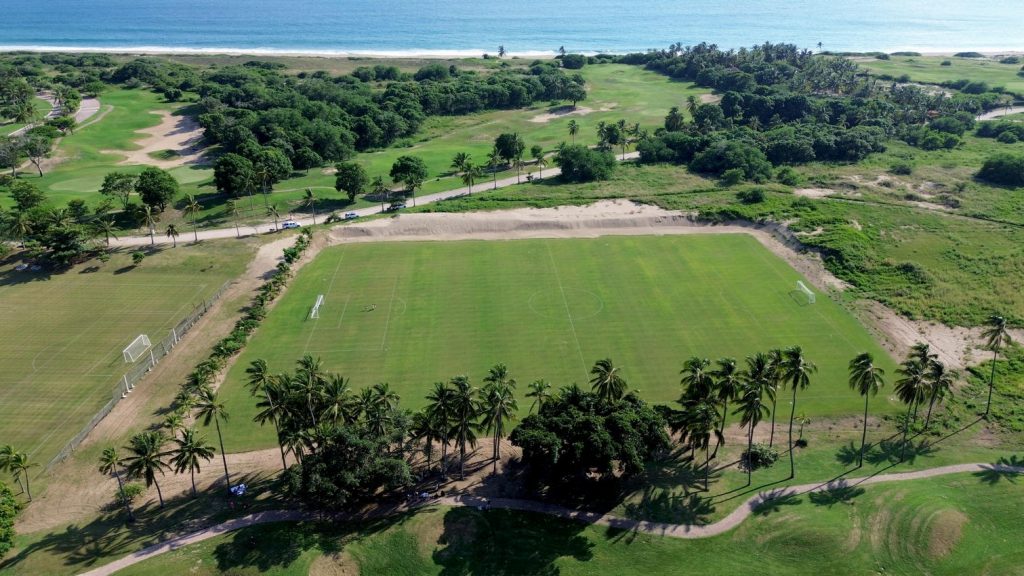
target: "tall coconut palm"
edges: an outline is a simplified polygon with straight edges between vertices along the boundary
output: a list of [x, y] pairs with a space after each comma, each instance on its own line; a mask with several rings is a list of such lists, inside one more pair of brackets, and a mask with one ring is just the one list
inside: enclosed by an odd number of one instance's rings
[[612, 403], [616, 402], [624, 396], [627, 385], [625, 379], [621, 376], [620, 368], [615, 366], [613, 362], [609, 357], [596, 362], [589, 373], [593, 376], [590, 382], [593, 390], [600, 399], [606, 402]]
[[113, 218], [105, 219], [100, 218], [95, 221], [92, 226], [97, 236], [102, 235], [105, 240], [105, 244], [109, 247], [111, 238], [117, 238], [115, 222]]
[[438, 434], [437, 438], [441, 443], [442, 447], [441, 468], [442, 477], [446, 477], [447, 449], [450, 439], [454, 414], [454, 392], [445, 382], [436, 382], [433, 389], [426, 397], [428, 403], [426, 411], [432, 421], [432, 425], [436, 427]]
[[481, 174], [480, 168], [476, 166], [471, 162], [467, 162], [462, 173], [461, 178], [462, 182], [468, 187], [468, 191], [471, 196], [472, 190], [473, 185], [480, 176]]
[[705, 467], [704, 490], [708, 490], [710, 464], [711, 457], [710, 448], [712, 434], [717, 437], [716, 446], [723, 441], [717, 425], [719, 418], [717, 407], [712, 401], [698, 401], [690, 403], [684, 404], [686, 416], [685, 423], [685, 438], [691, 449], [691, 453], [701, 449], [705, 451]]
[[409, 431], [411, 437], [413, 441], [423, 441], [423, 453], [426, 458], [426, 469], [429, 473], [431, 467], [434, 441], [440, 439], [440, 431], [428, 410], [424, 410], [413, 414]]
[[176, 435], [179, 430], [185, 429], [184, 414], [179, 408], [165, 417], [161, 424], [162, 427], [168, 430], [168, 432], [172, 437]]
[[260, 424], [268, 420], [272, 422], [278, 442], [281, 456], [283, 469], [287, 469], [284, 445], [281, 438], [281, 432], [279, 421], [281, 402], [275, 402], [274, 398], [279, 391], [275, 378], [270, 372], [266, 361], [262, 359], [256, 359], [246, 370], [248, 377], [248, 386], [252, 395], [256, 396], [262, 394], [267, 406], [253, 419]]
[[496, 182], [497, 168], [501, 165], [502, 159], [501, 155], [497, 149], [498, 148], [493, 148], [488, 154], [488, 166], [492, 173], [493, 189], [497, 189]]
[[193, 195], [187, 195], [183, 211], [186, 216], [190, 217], [194, 235], [194, 242], [198, 244], [197, 223], [197, 217], [203, 207], [198, 203]]
[[189, 470], [193, 498], [197, 497], [197, 491], [195, 481], [195, 473], [201, 470], [201, 461], [209, 462], [214, 456], [216, 451], [207, 442], [206, 438], [198, 433], [193, 426], [182, 431], [181, 436], [173, 440], [175, 447], [171, 453], [171, 462], [176, 473], [182, 473]]
[[713, 383], [711, 364], [708, 359], [696, 357], [691, 357], [684, 362], [683, 367], [680, 373], [682, 377], [680, 382], [684, 388], [684, 396], [692, 399], [701, 400], [707, 399], [711, 397], [713, 389]]
[[454, 157], [451, 166], [455, 171], [460, 173], [466, 171], [466, 167], [470, 165], [471, 155], [465, 152], [458, 152]]
[[767, 355], [768, 361], [769, 378], [773, 392], [771, 395], [771, 423], [769, 441], [769, 447], [773, 446], [776, 419], [777, 397], [777, 391], [783, 386], [785, 373], [783, 369], [784, 356], [781, 349], [776, 348], [769, 351]]
[[[0, 472], [11, 472], [11, 463], [18, 451], [13, 446], [8, 444], [9, 445], [0, 446]], [[25, 489], [24, 484], [19, 477], [17, 480], [23, 493]]]
[[546, 157], [542, 151], [539, 153], [534, 155], [534, 159], [535, 163], [539, 170], [539, 178], [543, 179], [543, 169], [548, 165], [548, 161]]
[[911, 414], [911, 409], [916, 415], [918, 405], [922, 402], [926, 394], [927, 365], [912, 356], [908, 356], [901, 364], [897, 371], [900, 376], [895, 385], [895, 391], [898, 398], [907, 405], [903, 428], [903, 437], [901, 447], [901, 461], [904, 459], [908, 433], [915, 419]]
[[24, 488], [29, 501], [32, 502], [32, 497], [30, 485], [29, 472], [30, 468], [39, 467], [39, 463], [31, 462], [29, 455], [23, 452], [16, 452], [10, 459], [8, 465], [9, 470], [20, 483], [22, 478], [24, 479]]
[[481, 413], [478, 397], [478, 390], [470, 384], [468, 377], [464, 376], [458, 376], [451, 379], [452, 391], [452, 416], [453, 434], [460, 450], [460, 479], [465, 479], [466, 445], [475, 446], [476, 442], [475, 430], [477, 426], [476, 419]]
[[266, 215], [271, 217], [274, 222], [274, 230], [279, 230], [278, 221], [280, 217], [280, 213], [276, 206], [268, 205], [266, 208]]
[[994, 381], [996, 370], [996, 361], [1001, 350], [1012, 342], [1008, 329], [1007, 323], [1004, 317], [997, 315], [993, 315], [988, 320], [986, 329], [981, 334], [982, 338], [985, 339], [985, 347], [993, 352], [992, 368], [991, 370], [987, 402], [984, 417], [989, 416], [994, 386]]
[[321, 399], [321, 420], [328, 422], [333, 426], [339, 426], [353, 423], [355, 419], [354, 408], [354, 398], [349, 380], [338, 374], [330, 374], [324, 387]]
[[[112, 447], [108, 447], [103, 450], [99, 460], [99, 472], [106, 475], [114, 475], [117, 481], [119, 495], [123, 493], [124, 486], [120, 471], [123, 462], [116, 448]], [[121, 498], [124, 504], [127, 514], [129, 523], [135, 520], [130, 500], [127, 498]]]
[[500, 456], [500, 441], [504, 436], [507, 422], [514, 420], [518, 407], [514, 394], [516, 385], [516, 380], [509, 375], [507, 367], [503, 364], [497, 364], [489, 370], [488, 375], [484, 378], [485, 386], [483, 390], [482, 414], [483, 418], [481, 424], [484, 429], [493, 432], [493, 470], [496, 474], [496, 466]]
[[130, 439], [128, 449], [129, 455], [124, 461], [126, 466], [127, 476], [133, 478], [143, 478], [147, 487], [156, 485], [160, 507], [164, 508], [164, 500], [156, 477], [157, 473], [163, 475], [170, 467], [164, 460], [169, 454], [162, 449], [167, 440], [162, 431], [148, 431], [136, 434]]
[[317, 422], [314, 407], [320, 396], [328, 378], [323, 370], [320, 358], [314, 358], [306, 353], [297, 363], [297, 368], [293, 379], [293, 383], [305, 398], [308, 412], [310, 416], [310, 427], [317, 427]]
[[571, 119], [568, 123], [568, 132], [571, 137], [571, 141], [574, 146], [575, 143], [575, 137], [579, 131], [579, 125], [575, 119]]
[[746, 465], [748, 474], [747, 486], [751, 486], [753, 463], [751, 458], [754, 431], [763, 418], [768, 416], [768, 408], [764, 406], [762, 394], [770, 377], [767, 360], [767, 356], [760, 354], [754, 357], [748, 357], [746, 361], [748, 366], [745, 380], [739, 391], [738, 398], [739, 405], [734, 413], [740, 415], [740, 425], [748, 427], [748, 438], [747, 461]]
[[148, 204], [143, 206], [142, 221], [149, 229], [149, 233], [151, 241], [151, 246], [155, 246], [155, 226], [159, 219], [159, 214]]
[[166, 236], [172, 239], [172, 248], [176, 248], [176, 240], [179, 234], [175, 225], [173, 224], [168, 224], [166, 231]]
[[936, 360], [930, 363], [927, 371], [926, 380], [926, 388], [929, 398], [929, 404], [925, 422], [925, 429], [929, 428], [934, 405], [938, 402], [940, 403], [952, 392], [952, 388], [958, 376], [956, 372], [948, 370], [944, 364]]
[[865, 451], [869, 397], [877, 395], [878, 391], [884, 384], [884, 370], [874, 364], [873, 358], [870, 353], [866, 352], [860, 354], [849, 362], [849, 384], [852, 389], [857, 391], [864, 399], [864, 408], [862, 438], [861, 447], [858, 456], [858, 467], [862, 466]]
[[792, 390], [791, 412], [790, 417], [788, 438], [789, 444], [789, 456], [791, 468], [790, 479], [795, 478], [795, 466], [794, 453], [795, 447], [792, 436], [797, 400], [797, 389], [803, 390], [810, 386], [810, 375], [816, 372], [816, 366], [805, 358], [801, 347], [797, 346], [789, 348], [784, 351], [784, 357], [783, 368], [785, 376], [785, 380]]
[[311, 208], [313, 225], [316, 225], [316, 205], [317, 199], [314, 191], [310, 188], [306, 188], [302, 201], [302, 207]]
[[699, 106], [699, 101], [695, 95], [691, 95], [687, 97], [687, 110], [692, 118], [694, 117], [697, 110]]
[[225, 204], [226, 211], [230, 214], [233, 220], [236, 231], [236, 237], [240, 238], [239, 217], [239, 210], [237, 205], [237, 201], [233, 199], [228, 199]]
[[724, 443], [724, 433], [730, 400], [735, 398], [738, 393], [740, 385], [742, 381], [741, 374], [738, 370], [736, 360], [731, 358], [724, 358], [717, 361], [718, 367], [713, 373], [714, 382], [713, 387], [713, 394], [715, 398], [722, 406], [721, 420], [718, 429], [718, 438], [712, 458], [716, 456], [718, 450]]
[[543, 405], [551, 396], [551, 384], [543, 379], [540, 379], [533, 382], [529, 385], [529, 391], [526, 395], [526, 397], [534, 399], [529, 410], [531, 414], [536, 406], [538, 413], [543, 406]]
[[221, 421], [227, 422], [229, 415], [223, 402], [219, 400], [216, 391], [206, 389], [196, 406], [197, 414], [197, 418], [202, 418], [204, 426], [208, 426], [212, 421], [215, 425], [218, 437], [224, 470], [227, 489], [230, 490], [231, 485], [224, 447], [222, 434], [220, 424]]

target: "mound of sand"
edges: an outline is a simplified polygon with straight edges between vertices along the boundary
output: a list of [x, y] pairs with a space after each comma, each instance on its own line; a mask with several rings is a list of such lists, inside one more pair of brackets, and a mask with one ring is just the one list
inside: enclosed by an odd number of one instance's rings
[[[147, 136], [135, 142], [141, 148], [131, 151], [102, 151], [105, 153], [125, 155], [119, 165], [148, 165], [167, 169], [189, 164], [198, 164], [204, 161], [202, 142], [204, 130], [192, 116], [175, 116], [165, 111], [160, 111], [161, 122], [155, 126], [138, 131]], [[155, 158], [149, 154], [169, 153], [167, 158]]]

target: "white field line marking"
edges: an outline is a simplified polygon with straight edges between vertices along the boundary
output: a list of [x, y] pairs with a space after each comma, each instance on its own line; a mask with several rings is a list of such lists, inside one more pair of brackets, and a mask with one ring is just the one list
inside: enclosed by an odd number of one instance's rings
[[[332, 276], [331, 280], [325, 293], [325, 298], [330, 295], [332, 289], [345, 256], [346, 252], [342, 250], [337, 264]], [[311, 329], [308, 337], [303, 349], [303, 355], [307, 352], [310, 344], [315, 333], [318, 323], [314, 322], [313, 328]]]
[[395, 296], [397, 292], [397, 286], [399, 282], [399, 277], [396, 276], [391, 297], [389, 301], [388, 313], [386, 321], [384, 333], [382, 338], [380, 350], [384, 353], [387, 340], [390, 322]]
[[573, 317], [570, 310], [564, 288], [549, 244], [545, 243], [556, 279], [561, 293], [566, 312], [570, 325], [572, 333], [574, 338], [584, 374], [584, 379], [587, 380], [589, 375], [587, 370], [586, 363], [578, 337]]
[[335, 329], [340, 329], [347, 310], [347, 308], [351, 299], [351, 293], [346, 299], [343, 309]]

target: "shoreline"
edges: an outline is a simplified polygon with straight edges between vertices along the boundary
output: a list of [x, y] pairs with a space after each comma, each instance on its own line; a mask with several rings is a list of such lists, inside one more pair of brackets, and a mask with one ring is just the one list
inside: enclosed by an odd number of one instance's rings
[[[416, 49], [374, 50], [266, 48], [175, 47], [155, 46], [115, 46], [97, 47], [29, 45], [0, 45], [0, 53], [13, 53], [18, 52], [43, 53], [176, 56], [242, 56], [275, 57], [342, 58], [359, 59], [458, 59], [479, 58], [486, 54], [497, 59], [497, 53], [484, 49]], [[1013, 48], [1002, 50], [974, 50], [964, 49], [932, 50], [894, 49], [855, 51], [834, 51], [838, 54], [847, 54], [851, 57], [864, 56], [876, 52], [891, 54], [898, 52], [917, 52], [923, 57], [951, 57], [960, 52], [976, 52], [987, 58], [1015, 55], [1024, 55], [1024, 48]], [[509, 51], [504, 59], [553, 58], [559, 54], [554, 50]], [[592, 57], [599, 54], [619, 55], [650, 51], [650, 49], [637, 50], [614, 50], [602, 51], [586, 50], [569, 52]]]

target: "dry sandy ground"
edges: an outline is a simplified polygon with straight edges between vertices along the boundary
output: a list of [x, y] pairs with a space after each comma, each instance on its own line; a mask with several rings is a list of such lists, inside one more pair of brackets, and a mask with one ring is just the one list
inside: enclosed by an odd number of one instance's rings
[[[148, 165], [166, 169], [189, 164], [196, 164], [204, 162], [203, 148], [201, 144], [204, 130], [192, 116], [175, 116], [165, 110], [154, 113], [161, 117], [161, 122], [157, 125], [137, 132], [146, 136], [136, 141], [140, 148], [132, 151], [102, 151], [105, 153], [122, 155], [126, 158], [118, 163], [121, 165]], [[166, 159], [153, 158], [150, 154], [162, 152], [172, 150], [176, 155]]]

